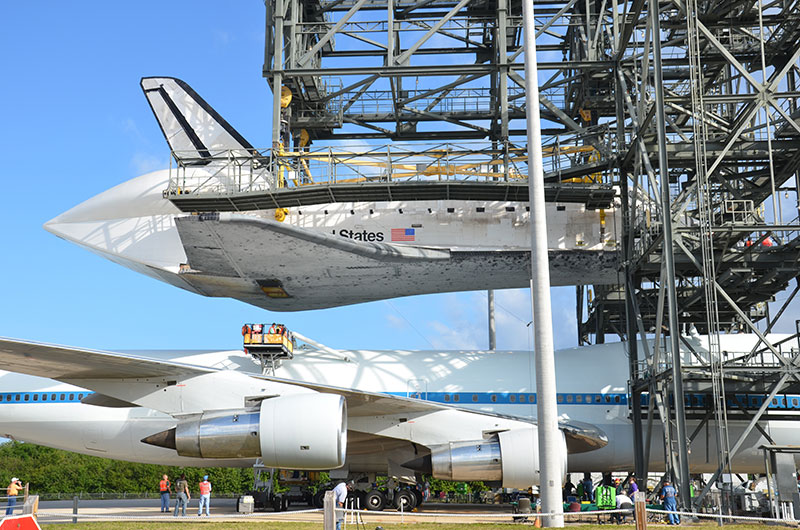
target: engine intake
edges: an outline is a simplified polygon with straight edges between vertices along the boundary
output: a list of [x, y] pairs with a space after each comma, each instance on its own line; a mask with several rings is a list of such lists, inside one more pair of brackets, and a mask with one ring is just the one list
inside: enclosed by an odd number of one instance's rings
[[142, 442], [157, 446], [175, 449], [180, 456], [207, 458], [251, 458], [260, 457], [266, 466], [294, 469], [334, 469], [342, 466], [345, 460], [347, 436], [347, 419], [345, 399], [338, 395], [317, 393], [277, 397], [263, 400], [258, 407], [246, 409], [206, 411], [196, 416], [182, 420], [174, 428], [146, 437]]

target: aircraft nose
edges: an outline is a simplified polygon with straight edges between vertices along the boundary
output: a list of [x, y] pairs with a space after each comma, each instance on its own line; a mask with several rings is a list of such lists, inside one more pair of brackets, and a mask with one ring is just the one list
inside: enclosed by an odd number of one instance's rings
[[48, 221], [44, 225], [44, 229], [57, 236], [83, 246], [102, 246], [103, 236], [101, 232], [117, 221], [179, 213], [178, 209], [162, 196], [162, 192], [168, 186], [169, 170], [161, 170], [132, 179], [103, 192], [79, 204]]

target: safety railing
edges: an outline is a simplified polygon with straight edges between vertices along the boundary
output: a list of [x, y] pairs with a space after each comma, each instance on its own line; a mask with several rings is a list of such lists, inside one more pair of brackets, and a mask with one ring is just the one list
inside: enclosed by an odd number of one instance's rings
[[[464, 142], [457, 144], [397, 144], [364, 147], [359, 149], [337, 147], [291, 150], [210, 150], [202, 153], [173, 151], [168, 188], [164, 192], [165, 197], [212, 195], [218, 196], [270, 191], [293, 187], [378, 182], [402, 183], [412, 181], [469, 181], [478, 182], [525, 181], [527, 177], [527, 154], [524, 149], [510, 145], [501, 148], [487, 147], [485, 143]], [[544, 173], [562, 183], [608, 184], [610, 177], [603, 167], [606, 151], [597, 148], [602, 138], [594, 137], [590, 144], [584, 136], [559, 136], [543, 146]]]

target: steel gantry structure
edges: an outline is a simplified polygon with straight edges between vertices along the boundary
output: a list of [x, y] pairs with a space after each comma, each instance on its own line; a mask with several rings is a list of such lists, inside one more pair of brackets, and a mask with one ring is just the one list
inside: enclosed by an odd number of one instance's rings
[[[755, 428], [769, 438], [760, 423], [775, 415], [769, 404], [798, 387], [797, 339], [774, 345], [766, 337], [798, 291], [800, 142], [800, 63], [800, 9], [796, 0], [593, 0], [535, 1], [540, 98], [549, 200], [558, 201], [562, 192], [597, 209], [609, 204], [608, 196], [591, 204], [587, 197], [615, 190], [623, 213], [619, 241], [619, 286], [578, 287], [579, 342], [603, 342], [607, 334], [626, 339], [630, 352], [631, 415], [635, 426], [636, 474], [644, 476], [654, 418], [662, 422], [667, 468], [678, 484], [685, 506], [689, 503], [687, 442], [700, 434], [702, 425], [720, 449], [719, 471], [726, 469], [747, 435]], [[462, 156], [485, 156], [489, 180], [510, 182], [527, 174], [523, 155], [525, 104], [521, 4], [518, 0], [267, 0], [264, 74], [273, 90], [273, 157], [286, 167], [302, 168], [312, 146], [339, 141], [362, 145], [369, 156], [386, 159], [389, 171], [396, 142], [417, 142], [413, 155], [442, 159], [441, 148], [431, 149], [429, 143], [457, 142]], [[738, 331], [756, 333], [763, 339], [750, 355], [733, 359], [719, 349], [718, 333]], [[688, 434], [684, 395], [705, 395], [703, 412], [694, 407], [687, 413], [701, 425]], [[691, 329], [708, 335], [708, 348], [695, 352], [680, 334]], [[767, 395], [752, 412], [733, 403], [735, 393]], [[767, 303], [796, 283], [778, 313], [770, 316]], [[745, 433], [737, 440], [728, 439], [727, 422], [746, 421]], [[698, 361], [682, 367], [681, 355], [688, 352]]]

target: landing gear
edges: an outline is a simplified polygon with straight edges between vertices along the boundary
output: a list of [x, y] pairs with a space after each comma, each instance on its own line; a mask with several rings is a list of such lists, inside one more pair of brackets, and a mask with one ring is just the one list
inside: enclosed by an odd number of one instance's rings
[[375, 489], [368, 492], [365, 496], [364, 501], [364, 505], [367, 510], [376, 511], [380, 511], [384, 509], [386, 505], [386, 497], [382, 491]]
[[399, 510], [405, 511], [409, 511], [413, 509], [417, 504], [417, 500], [415, 495], [409, 490], [405, 489], [397, 492], [394, 497], [394, 506]]
[[317, 491], [314, 495], [312, 499], [312, 503], [313, 507], [319, 509], [323, 508], [324, 502], [324, 498], [325, 492], [329, 490], [324, 488]]

